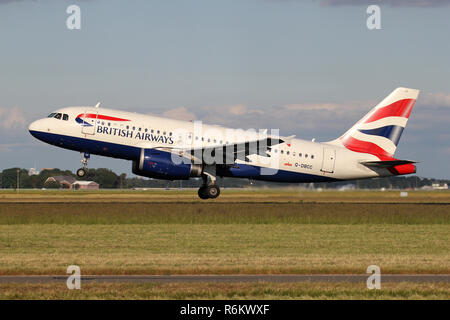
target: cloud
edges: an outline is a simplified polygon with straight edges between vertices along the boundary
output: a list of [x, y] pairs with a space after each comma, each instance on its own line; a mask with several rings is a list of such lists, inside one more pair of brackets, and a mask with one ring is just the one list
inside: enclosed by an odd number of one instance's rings
[[249, 109], [248, 106], [242, 104], [238, 104], [236, 105], [232, 105], [226, 108], [230, 114], [238, 116], [242, 116], [242, 115], [255, 113], [257, 114], [261, 114], [264, 112], [261, 110], [253, 109]]
[[[218, 106], [190, 106], [189, 110], [184, 107], [178, 108], [159, 113], [164, 116], [182, 120], [201, 120], [206, 124], [219, 125], [232, 128], [253, 129], [280, 129], [281, 134], [286, 135], [296, 134], [301, 138], [309, 139], [315, 137], [319, 141], [326, 141], [338, 137], [360, 119], [378, 103], [380, 99], [374, 100], [346, 101], [331, 102], [333, 101], [289, 103], [284, 105], [266, 106], [262, 107], [249, 105], [242, 103]], [[450, 115], [447, 111], [450, 106], [450, 93], [421, 93], [408, 128], [419, 133], [428, 139], [433, 135], [435, 139], [447, 129], [446, 123], [450, 122]], [[434, 111], [430, 112], [431, 107]]]
[[320, 0], [320, 6], [333, 6], [356, 5], [366, 5], [364, 6], [376, 4], [381, 5], [388, 5], [394, 7], [433, 7], [450, 5], [450, 0]]
[[196, 119], [196, 115], [194, 113], [190, 112], [184, 107], [180, 107], [178, 108], [166, 111], [162, 114], [165, 118], [166, 117], [178, 120], [183, 120], [187, 121], [194, 120]]
[[0, 152], [9, 152], [13, 151], [18, 148], [30, 147], [34, 147], [37, 145], [34, 143], [12, 143], [7, 144], [0, 144]]
[[196, 113], [205, 124], [216, 124], [231, 128], [254, 129], [280, 129], [281, 134], [285, 135], [296, 134], [307, 139], [314, 137], [320, 139], [329, 140], [338, 136], [341, 134], [358, 120], [375, 105], [371, 102], [363, 102], [333, 103], [332, 102], [316, 103], [295, 103], [278, 106], [274, 106], [261, 108], [257, 107], [253, 107], [243, 104], [237, 104], [226, 106], [203, 107], [196, 109]]
[[450, 155], [450, 147], [442, 147], [439, 149], [441, 153], [443, 153], [447, 155]]
[[9, 131], [10, 130], [21, 129], [25, 128], [27, 122], [25, 118], [25, 116], [22, 110], [16, 107], [12, 108], [0, 108], [0, 130], [5, 130]]
[[[0, 5], [3, 4], [5, 4], [17, 2], [22, 2], [25, 0], [0, 0]], [[38, 0], [32, 0], [34, 2]]]
[[238, 105], [233, 105], [229, 107], [228, 106], [228, 110], [231, 114], [236, 115], [243, 115], [248, 112], [248, 107], [246, 105], [240, 104]]
[[432, 107], [450, 107], [450, 94], [441, 92], [439, 93], [426, 93], [422, 96], [419, 96], [418, 102], [421, 105]]
[[[0, 0], [0, 5], [5, 4], [7, 4], [17, 2], [25, 2], [23, 1], [32, 2], [30, 1], [34, 2], [37, 2], [37, 0]], [[92, 0], [82, 0], [84, 1], [90, 1]], [[76, 0], [77, 1], [83, 1], [81, 0]], [[68, 2], [70, 1], [66, 0], [66, 2]], [[75, 1], [75, 0], [72, 1], [69, 2], [73, 2]]]
[[324, 110], [333, 111], [343, 107], [338, 104], [334, 103], [317, 103], [315, 104], [289, 104], [283, 107], [286, 108], [284, 109], [295, 111], [318, 110]]

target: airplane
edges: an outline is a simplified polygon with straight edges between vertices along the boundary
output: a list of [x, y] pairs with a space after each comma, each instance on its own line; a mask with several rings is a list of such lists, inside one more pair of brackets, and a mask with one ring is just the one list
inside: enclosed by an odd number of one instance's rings
[[62, 148], [77, 151], [83, 155], [82, 166], [77, 172], [78, 177], [85, 177], [88, 161], [91, 154], [128, 160], [132, 161], [132, 172], [137, 175], [156, 179], [179, 180], [201, 177], [203, 182], [197, 192], [201, 199], [213, 199], [219, 197], [220, 189], [217, 183], [217, 177], [247, 178], [257, 180], [292, 183], [328, 182], [412, 174], [416, 172], [415, 161], [395, 159], [394, 154], [419, 93], [419, 89], [397, 88], [340, 137], [327, 142], [308, 141], [279, 135], [277, 131], [247, 131], [211, 125], [204, 125], [200, 122], [185, 121], [110, 109], [94, 106], [68, 107], [53, 111], [48, 117], [32, 122], [29, 126], [30, 134], [43, 142]]

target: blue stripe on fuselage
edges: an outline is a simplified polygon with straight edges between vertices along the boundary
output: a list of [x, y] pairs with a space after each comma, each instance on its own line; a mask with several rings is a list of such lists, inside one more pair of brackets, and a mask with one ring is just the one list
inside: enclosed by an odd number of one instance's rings
[[30, 131], [30, 132], [35, 138], [52, 145], [71, 150], [82, 152], [88, 152], [92, 154], [129, 160], [135, 160], [139, 158], [141, 149], [136, 147], [94, 140], [50, 133], [38, 131]]
[[305, 173], [282, 170], [271, 169], [262, 167], [239, 163], [232, 167], [228, 166], [218, 166], [216, 170], [216, 175], [223, 177], [245, 178], [257, 180], [276, 182], [300, 183], [317, 182], [328, 182], [339, 181], [333, 178], [310, 174]]
[[[141, 148], [130, 146], [88, 139], [37, 131], [29, 131], [35, 138], [52, 145], [71, 150], [82, 152], [87, 152], [92, 154], [129, 160], [138, 160], [140, 156]], [[237, 164], [233, 167], [225, 166], [217, 166], [216, 172], [218, 176], [228, 177], [243, 178], [258, 180], [277, 182], [302, 183], [305, 182], [326, 182], [339, 181], [336, 179], [310, 174], [290, 171], [269, 169], [246, 164]]]

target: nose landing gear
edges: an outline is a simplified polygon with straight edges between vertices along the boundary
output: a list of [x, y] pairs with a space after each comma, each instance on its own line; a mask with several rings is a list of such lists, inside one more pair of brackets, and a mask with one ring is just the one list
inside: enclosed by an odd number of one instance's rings
[[88, 153], [84, 153], [83, 156], [83, 160], [82, 158], [81, 162], [83, 166], [83, 167], [77, 170], [77, 176], [81, 178], [85, 176], [86, 174], [86, 169], [88, 162], [88, 161], [90, 158], [90, 154]]

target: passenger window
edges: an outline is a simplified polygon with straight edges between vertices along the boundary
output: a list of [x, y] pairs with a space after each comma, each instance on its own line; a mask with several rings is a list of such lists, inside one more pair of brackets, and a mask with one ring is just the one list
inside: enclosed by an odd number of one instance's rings
[[129, 129], [129, 126], [127, 124], [126, 129]]
[[151, 133], [154, 133], [154, 131], [155, 130], [151, 129]]
[[169, 132], [169, 136], [172, 136], [172, 132]]
[[138, 131], [141, 131], [141, 128], [139, 126]]
[[160, 134], [160, 130], [157, 130], [157, 134]]
[[148, 132], [148, 130], [149, 129], [145, 128], [145, 132]]
[[314, 155], [311, 155], [311, 159], [314, 159]]
[[302, 157], [302, 153], [299, 153], [299, 157]]
[[69, 116], [67, 114], [63, 114], [63, 119], [64, 121], [68, 121], [69, 120]]
[[134, 127], [132, 127], [133, 132], [136, 128]]
[[308, 154], [305, 154], [305, 158], [308, 158]]
[[291, 153], [288, 151], [285, 153], [288, 155]]
[[281, 150], [280, 153], [283, 154], [284, 152], [284, 150]]

